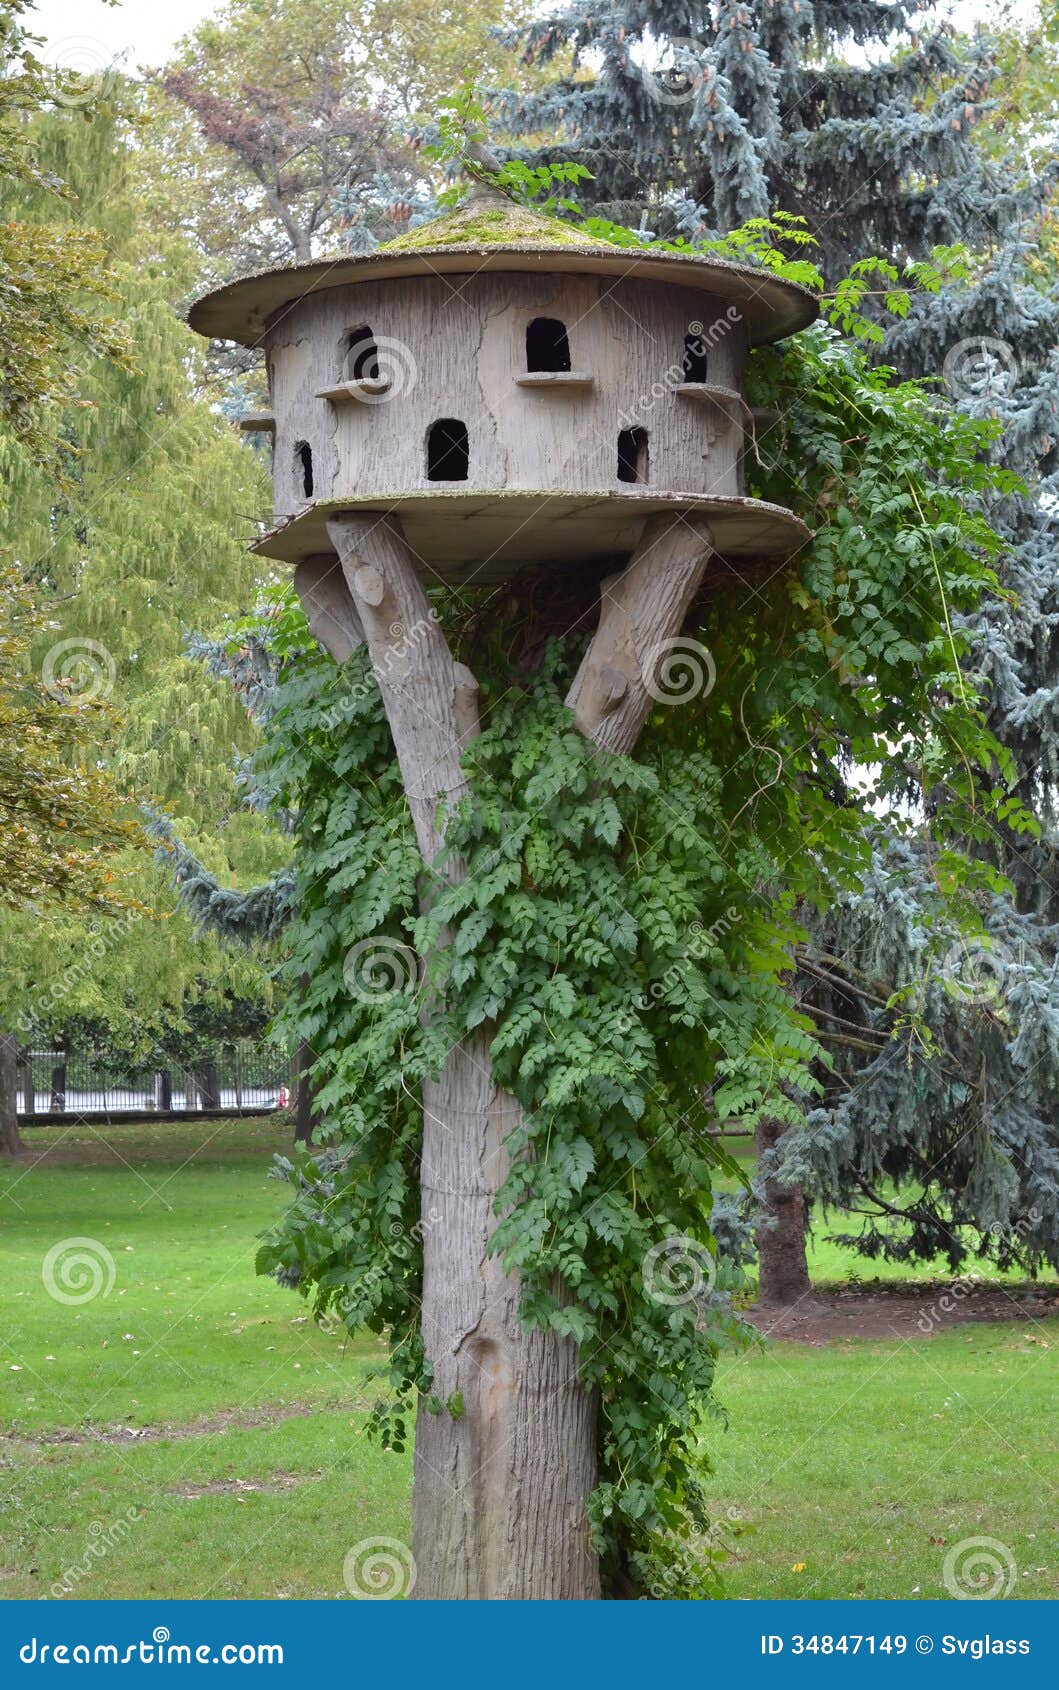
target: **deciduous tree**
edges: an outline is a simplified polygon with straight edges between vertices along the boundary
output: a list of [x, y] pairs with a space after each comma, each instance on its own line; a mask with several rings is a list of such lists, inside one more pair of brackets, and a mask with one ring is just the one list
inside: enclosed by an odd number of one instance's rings
[[[146, 801], [168, 806], [213, 871], [230, 886], [253, 883], [285, 859], [286, 847], [276, 828], [243, 805], [238, 766], [254, 743], [254, 730], [238, 698], [186, 651], [190, 624], [211, 625], [249, 608], [255, 574], [243, 542], [263, 497], [260, 463], [212, 405], [200, 351], [173, 309], [194, 284], [194, 259], [186, 240], [148, 227], [129, 164], [133, 149], [120, 113], [135, 101], [116, 77], [105, 110], [64, 104], [24, 120], [35, 169], [3, 183], [3, 212], [10, 223], [37, 229], [57, 250], [79, 251], [90, 230], [107, 312], [122, 323], [122, 358], [109, 357], [99, 337], [77, 346], [63, 329], [61, 385], [45, 397], [39, 438], [0, 420], [4, 541], [11, 564], [49, 608], [47, 622], [35, 624], [28, 669], [81, 724], [99, 782], [120, 783], [126, 816]], [[226, 951], [178, 909], [169, 878], [147, 850], [128, 862], [130, 895], [155, 913], [153, 919], [104, 921], [70, 906], [5, 912], [0, 1024], [60, 1037], [64, 1026], [92, 1025], [139, 1052], [162, 1029], [174, 1032], [185, 1012], [236, 999], [270, 1003], [268, 970], [254, 954]]]
[[414, 118], [464, 79], [481, 77], [523, 80], [515, 56], [495, 39], [492, 30], [524, 20], [530, 12], [522, 0], [488, 0], [470, 10], [457, 6], [377, 0], [352, 8], [340, 0], [285, 0], [264, 7], [259, 0], [233, 0], [220, 15], [201, 24], [162, 73], [152, 112], [147, 168], [165, 160], [165, 177], [156, 190], [194, 232], [210, 272], [225, 276], [391, 236], [404, 227], [425, 181], [422, 163], [411, 144]]

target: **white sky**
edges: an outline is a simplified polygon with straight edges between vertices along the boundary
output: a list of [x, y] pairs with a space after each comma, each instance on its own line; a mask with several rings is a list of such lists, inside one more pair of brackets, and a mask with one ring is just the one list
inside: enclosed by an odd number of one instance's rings
[[[120, 59], [126, 69], [163, 63], [176, 43], [208, 15], [220, 9], [219, 0], [124, 0], [118, 6], [105, 5], [104, 0], [40, 0], [31, 15], [33, 31], [44, 37], [48, 45], [48, 57], [70, 69], [88, 74]], [[940, 9], [966, 29], [996, 9], [1012, 10], [1028, 19], [1037, 13], [1037, 0], [948, 0]]]
[[103, 68], [124, 56], [123, 68], [133, 71], [138, 66], [157, 66], [164, 62], [177, 42], [206, 17], [220, 8], [217, 0], [127, 0], [116, 6], [105, 5], [102, 0], [39, 0], [27, 20], [33, 32], [45, 38], [49, 50], [46, 56], [75, 70], [87, 72]]

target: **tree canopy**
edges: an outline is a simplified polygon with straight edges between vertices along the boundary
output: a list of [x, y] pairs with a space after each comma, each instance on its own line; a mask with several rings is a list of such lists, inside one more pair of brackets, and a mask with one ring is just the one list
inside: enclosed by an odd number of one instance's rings
[[338, 0], [285, 0], [266, 6], [259, 0], [232, 0], [218, 16], [201, 23], [161, 73], [150, 109], [147, 168], [166, 172], [162, 192], [219, 275], [245, 273], [291, 257], [304, 260], [325, 250], [359, 245], [400, 232], [430, 182], [417, 157], [418, 117], [430, 117], [437, 102], [464, 79], [528, 79], [493, 31], [525, 22], [529, 8], [520, 0], [488, 0], [472, 9], [377, 0], [352, 8]]
[[[5, 802], [12, 907], [3, 918], [5, 957], [0, 1025], [54, 1036], [75, 1025], [138, 1047], [203, 1002], [270, 1003], [267, 966], [196, 932], [139, 825], [143, 804], [168, 805], [219, 875], [236, 885], [267, 873], [287, 855], [281, 835], [244, 807], [237, 765], [252, 747], [255, 732], [239, 699], [189, 655], [190, 629], [218, 623], [246, 606], [256, 574], [243, 542], [264, 497], [260, 460], [234, 436], [211, 395], [201, 353], [173, 308], [195, 282], [194, 256], [181, 236], [149, 226], [132, 167], [136, 149], [128, 125], [136, 97], [118, 77], [108, 78], [106, 102], [64, 104], [53, 76], [35, 70], [36, 108], [23, 85], [17, 126], [20, 169], [1, 184], [7, 231], [27, 230], [66, 257], [48, 272], [53, 286], [79, 253], [93, 255], [73, 300], [88, 322], [98, 313], [102, 332], [76, 339], [66, 317], [42, 318], [59, 375], [45, 391], [31, 368], [9, 415], [0, 416], [5, 575]], [[104, 870], [135, 912], [100, 921], [100, 899], [79, 896], [103, 882]], [[35, 874], [54, 879], [61, 869], [75, 897], [42, 910], [42, 895], [27, 895]], [[43, 818], [53, 811], [62, 828], [53, 840], [43, 833]], [[21, 398], [37, 382], [36, 410]]]

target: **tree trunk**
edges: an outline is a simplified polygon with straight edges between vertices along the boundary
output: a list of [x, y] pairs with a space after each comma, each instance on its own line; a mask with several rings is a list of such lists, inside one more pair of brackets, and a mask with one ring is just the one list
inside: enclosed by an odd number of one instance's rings
[[202, 1063], [199, 1078], [201, 1102], [204, 1110], [217, 1111], [221, 1110], [221, 1095], [219, 1073], [216, 1061], [210, 1060]]
[[17, 1112], [18, 1054], [18, 1041], [14, 1034], [0, 1030], [0, 1155], [15, 1156], [25, 1149], [19, 1133]]
[[163, 1112], [171, 1112], [173, 1107], [172, 1094], [172, 1072], [165, 1068], [156, 1074], [155, 1093], [156, 1107]]
[[779, 1182], [767, 1172], [771, 1155], [783, 1136], [785, 1123], [770, 1118], [758, 1123], [755, 1135], [755, 1146], [762, 1203], [762, 1214], [755, 1233], [759, 1264], [758, 1304], [763, 1306], [788, 1307], [812, 1299], [812, 1289], [807, 1267], [805, 1233], [805, 1205], [800, 1187]]
[[31, 1118], [36, 1114], [36, 1109], [32, 1052], [23, 1049], [20, 1053], [19, 1065], [20, 1083], [23, 1099], [23, 1115], [27, 1118]]
[[[578, 1376], [576, 1350], [555, 1334], [526, 1335], [517, 1322], [518, 1284], [486, 1250], [496, 1220], [492, 1204], [505, 1175], [499, 1142], [518, 1124], [519, 1105], [492, 1082], [488, 1029], [482, 1029], [473, 1042], [453, 1048], [438, 1079], [423, 1086], [424, 1144], [421, 1169], [424, 1264], [422, 1322], [426, 1358], [440, 1410], [434, 1415], [422, 1400], [417, 1417], [413, 1518], [414, 1596], [420, 1599], [591, 1598], [599, 1596], [598, 1570], [589, 1542], [583, 1502], [595, 1481], [595, 1415]], [[478, 733], [476, 682], [466, 667], [453, 661], [398, 528], [374, 518], [349, 517], [330, 523], [385, 705], [423, 860], [432, 863], [441, 851], [444, 820], [436, 827], [439, 801], [450, 808], [469, 790], [460, 765], [461, 750]], [[451, 860], [444, 871], [454, 879], [463, 874], [463, 865]]]
[[[413, 1504], [413, 1550], [417, 1599], [599, 1599], [599, 1568], [589, 1539], [585, 1504], [596, 1478], [596, 1402], [581, 1382], [575, 1344], [552, 1333], [524, 1333], [518, 1319], [519, 1283], [486, 1248], [497, 1221], [493, 1203], [507, 1173], [504, 1143], [519, 1122], [520, 1105], [493, 1082], [488, 1027], [451, 1051], [439, 1078], [423, 1086], [424, 1136], [421, 1168], [423, 1249], [422, 1330], [437, 1412], [422, 1401], [417, 1415]], [[396, 521], [352, 514], [328, 522], [353, 604], [337, 632], [347, 656], [350, 638], [365, 638], [386, 710], [422, 857], [432, 863], [441, 851], [445, 815], [468, 791], [460, 754], [478, 732], [477, 683], [465, 665], [454, 661], [416, 574], [414, 560]], [[708, 532], [670, 518], [651, 522], [627, 571], [604, 584], [600, 627], [568, 699], [581, 731], [607, 749], [630, 750], [646, 717], [657, 644], [678, 631], [709, 554]], [[315, 570], [311, 584], [319, 636], [327, 644], [334, 619], [333, 592], [322, 615], [325, 571]], [[465, 869], [451, 858], [443, 870], [455, 882]]]
[[598, 1570], [588, 1536], [584, 1502], [596, 1483], [596, 1402], [581, 1385], [576, 1345], [551, 1333], [525, 1333], [518, 1320], [519, 1284], [486, 1249], [495, 1224], [494, 1198], [509, 1168], [502, 1144], [520, 1121], [520, 1107], [491, 1080], [490, 1034], [486, 1032], [453, 1050], [438, 1081], [424, 1085], [424, 1141], [421, 1171], [424, 1271], [422, 1299], [424, 1348], [433, 1368], [432, 1386], [439, 1410], [421, 1404], [416, 1424], [413, 1551], [419, 1574], [415, 1595], [422, 1599], [595, 1599], [600, 1594]]
[[311, 1074], [314, 1057], [308, 1039], [299, 1041], [296, 1058], [296, 1096], [294, 1142], [299, 1145], [312, 1143], [313, 1132], [320, 1119], [315, 1106], [315, 1097]]
[[50, 1112], [65, 1113], [66, 1105], [67, 1075], [67, 1065], [65, 1058], [60, 1062], [52, 1066], [51, 1089], [49, 1103]]

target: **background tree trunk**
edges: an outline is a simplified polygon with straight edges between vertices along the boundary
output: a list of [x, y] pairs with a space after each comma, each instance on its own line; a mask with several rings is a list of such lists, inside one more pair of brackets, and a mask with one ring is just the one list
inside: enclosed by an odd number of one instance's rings
[[202, 1063], [199, 1075], [200, 1094], [203, 1110], [219, 1111], [221, 1107], [221, 1096], [218, 1066], [215, 1061], [209, 1060]]
[[[520, 1105], [493, 1082], [488, 1026], [451, 1051], [441, 1076], [423, 1086], [424, 1136], [421, 1170], [424, 1265], [421, 1326], [436, 1404], [421, 1401], [417, 1416], [413, 1508], [416, 1599], [599, 1599], [599, 1568], [589, 1540], [585, 1503], [596, 1479], [597, 1403], [581, 1382], [576, 1346], [552, 1333], [524, 1333], [518, 1319], [519, 1284], [486, 1249], [495, 1223], [494, 1200], [507, 1175], [504, 1142], [518, 1123]], [[353, 615], [337, 614], [328, 570], [305, 571], [304, 588], [319, 626], [366, 640], [384, 703], [421, 854], [431, 864], [441, 852], [445, 812], [468, 792], [460, 754], [478, 731], [477, 682], [454, 658], [435, 619], [397, 522], [350, 515], [328, 522], [351, 598]], [[603, 584], [600, 625], [567, 701], [583, 734], [608, 749], [627, 751], [635, 744], [650, 705], [649, 686], [666, 640], [678, 633], [710, 552], [708, 529], [669, 517], [651, 521], [626, 571]], [[450, 858], [443, 870], [455, 882], [464, 865]]]
[[763, 1213], [755, 1232], [759, 1266], [758, 1304], [786, 1308], [812, 1298], [812, 1289], [807, 1267], [805, 1233], [805, 1207], [801, 1188], [780, 1182], [761, 1171], [767, 1157], [779, 1143], [785, 1130], [785, 1122], [767, 1118], [759, 1122], [754, 1136]]
[[0, 1154], [12, 1156], [20, 1153], [25, 1148], [19, 1132], [17, 1115], [18, 1041], [14, 1034], [0, 1030]]
[[[301, 1039], [298, 1045], [295, 1062], [295, 1089], [294, 1144], [311, 1144], [314, 1129], [320, 1124], [320, 1117], [315, 1105], [315, 1090], [311, 1075], [315, 1054], [308, 1039]], [[302, 976], [302, 985], [306, 990], [310, 982], [307, 976]], [[340, 584], [345, 592], [344, 583]]]
[[67, 1075], [67, 1064], [65, 1058], [53, 1065], [51, 1077], [51, 1086], [49, 1102], [49, 1111], [61, 1113], [66, 1111]]
[[299, 1144], [311, 1144], [314, 1129], [320, 1120], [316, 1110], [314, 1090], [310, 1072], [314, 1059], [311, 1047], [308, 1040], [299, 1041], [296, 1058], [296, 1085], [294, 1143]]
[[32, 1053], [24, 1049], [19, 1052], [19, 1082], [23, 1097], [23, 1115], [28, 1118], [32, 1118], [36, 1112], [35, 1089]]

